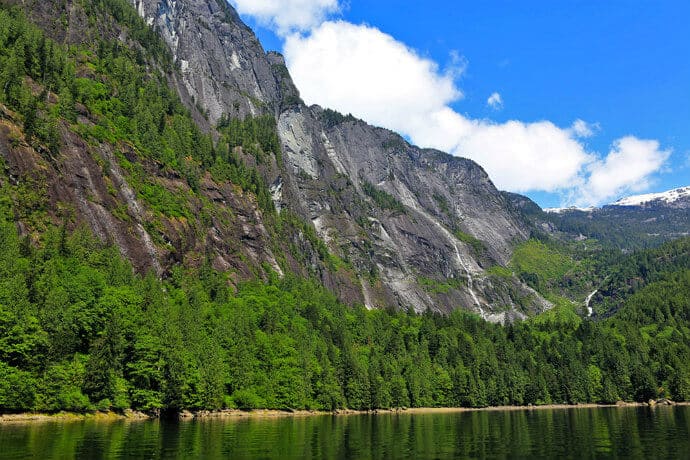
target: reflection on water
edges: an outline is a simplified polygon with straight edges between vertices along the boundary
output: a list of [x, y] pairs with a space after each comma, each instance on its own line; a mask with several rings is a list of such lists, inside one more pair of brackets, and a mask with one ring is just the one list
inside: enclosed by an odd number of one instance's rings
[[592, 408], [591, 409], [492, 411], [434, 414], [396, 414], [258, 419], [254, 418], [210, 419], [175, 422], [162, 421], [102, 422], [90, 421], [0, 425], [0, 458], [212, 458], [361, 458], [461, 458], [465, 457], [520, 458], [686, 458], [690, 453], [690, 407]]

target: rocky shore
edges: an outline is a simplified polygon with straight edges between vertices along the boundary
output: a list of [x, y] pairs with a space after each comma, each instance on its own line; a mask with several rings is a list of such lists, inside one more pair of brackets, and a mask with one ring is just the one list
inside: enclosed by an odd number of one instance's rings
[[[249, 411], [236, 409], [188, 411], [183, 411], [175, 415], [180, 420], [238, 418], [266, 418], [324, 416], [363, 415], [404, 414], [423, 414], [488, 411], [552, 410], [591, 409], [595, 408], [676, 406], [677, 405], [688, 406], [690, 402], [675, 402], [665, 398], [661, 398], [644, 403], [619, 401], [614, 404], [559, 404], [516, 406], [494, 406], [479, 408], [453, 407], [427, 408], [404, 408], [365, 410], [340, 409], [333, 411], [258, 409]], [[82, 421], [90, 420], [97, 421], [135, 421], [159, 419], [159, 415], [130, 410], [121, 413], [111, 412], [77, 413], [69, 412], [59, 412], [54, 414], [36, 413], [0, 414], [0, 424], [7, 423], [59, 422]]]

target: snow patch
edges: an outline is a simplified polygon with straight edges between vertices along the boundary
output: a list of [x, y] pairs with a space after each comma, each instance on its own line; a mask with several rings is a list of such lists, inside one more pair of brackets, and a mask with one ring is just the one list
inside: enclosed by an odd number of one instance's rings
[[571, 207], [551, 208], [544, 208], [543, 211], [547, 213], [560, 214], [566, 212], [574, 211], [587, 212], [587, 213], [592, 212], [597, 208], [593, 206], [587, 207], [583, 207], [569, 206]]
[[630, 197], [623, 198], [611, 204], [613, 206], [640, 206], [655, 201], [661, 201], [670, 204], [684, 198], [690, 198], [690, 186], [689, 186], [658, 193], [653, 193], [630, 196]]

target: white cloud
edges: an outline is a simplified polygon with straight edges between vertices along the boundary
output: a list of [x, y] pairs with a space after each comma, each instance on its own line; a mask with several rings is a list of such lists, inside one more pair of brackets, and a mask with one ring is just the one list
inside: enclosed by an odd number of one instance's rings
[[658, 140], [641, 140], [632, 136], [628, 136], [615, 141], [609, 153], [605, 159], [596, 161], [588, 166], [589, 175], [586, 182], [579, 190], [578, 204], [587, 204], [593, 202], [601, 203], [614, 198], [618, 198], [629, 192], [639, 192], [648, 189], [650, 185], [651, 176], [662, 168], [671, 154], [671, 150], [661, 150]]
[[289, 36], [285, 42], [284, 53], [292, 76], [306, 102], [319, 104], [363, 117], [369, 122], [409, 132], [407, 124], [409, 119], [423, 113], [430, 113], [461, 97], [461, 93], [454, 83], [455, 70], [448, 74], [441, 73], [436, 63], [420, 56], [411, 49], [375, 28], [339, 21], [324, 23], [306, 37], [296, 34]]
[[495, 92], [491, 94], [487, 100], [487, 105], [495, 110], [498, 110], [502, 109], [503, 105], [503, 101], [501, 95], [497, 92]]
[[283, 36], [295, 31], [306, 31], [321, 24], [329, 15], [338, 12], [340, 8], [339, 0], [229, 0], [240, 14], [253, 16], [263, 24], [275, 29], [278, 34]]
[[[293, 30], [311, 28], [308, 34], [292, 33], [285, 36], [284, 52], [291, 74], [305, 101], [353, 114], [371, 123], [397, 131], [421, 146], [435, 148], [473, 159], [485, 168], [498, 188], [518, 192], [541, 191], [560, 193], [567, 204], [589, 205], [602, 203], [626, 190], [637, 191], [649, 186], [651, 177], [661, 169], [668, 156], [668, 151], [660, 150], [658, 142], [627, 137], [616, 141], [605, 160], [588, 151], [580, 139], [592, 136], [599, 126], [577, 119], [571, 127], [561, 128], [549, 121], [495, 123], [488, 120], [472, 119], [453, 110], [451, 104], [463, 97], [456, 81], [466, 66], [466, 60], [455, 60], [451, 69], [442, 70], [436, 63], [388, 35], [373, 27], [340, 21], [321, 22], [328, 9], [302, 22], [279, 18], [287, 9], [275, 8], [271, 20], [283, 31], [290, 23]], [[247, 0], [234, 0], [257, 8], [267, 2], [251, 3]], [[337, 5], [337, 1], [310, 2], [310, 4]], [[486, 102], [502, 102], [498, 92]]]
[[575, 136], [582, 138], [588, 138], [593, 136], [600, 128], [598, 124], [591, 124], [584, 121], [578, 118], [572, 125], [571, 129]]

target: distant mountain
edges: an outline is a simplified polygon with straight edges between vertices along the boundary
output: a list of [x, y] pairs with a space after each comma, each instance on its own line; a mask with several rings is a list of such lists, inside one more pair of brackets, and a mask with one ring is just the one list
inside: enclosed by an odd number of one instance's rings
[[690, 186], [679, 188], [659, 193], [654, 193], [637, 195], [621, 198], [609, 206], [628, 207], [662, 207], [681, 208], [685, 209], [690, 208]]
[[606, 246], [617, 248], [626, 251], [655, 247], [667, 241], [690, 235], [690, 185], [660, 193], [645, 194], [622, 198], [613, 203], [599, 207], [589, 207], [585, 208], [571, 207], [541, 209], [528, 198], [513, 194], [505, 194], [507, 200], [532, 223], [536, 230], [564, 238], [582, 239], [583, 237], [596, 239]]
[[[635, 195], [624, 197], [612, 203], [603, 206], [603, 208], [612, 206], [619, 207], [646, 207], [644, 208], [657, 207], [686, 208], [690, 207], [690, 186], [687, 186], [663, 192]], [[584, 207], [570, 206], [568, 207], [562, 207], [544, 208], [543, 212], [558, 214], [577, 211], [584, 212], [589, 212], [601, 209], [594, 206]]]
[[568, 207], [543, 208], [543, 211], [547, 213], [559, 214], [572, 211], [590, 212], [598, 208], [592, 206], [588, 207], [582, 207], [570, 206]]
[[677, 273], [687, 271], [690, 266], [690, 238], [681, 238], [664, 244], [657, 248], [637, 252], [615, 264], [608, 269], [608, 273], [601, 285], [591, 296], [591, 306], [597, 316], [610, 316], [619, 310], [629, 298], [650, 284], [665, 281]]

